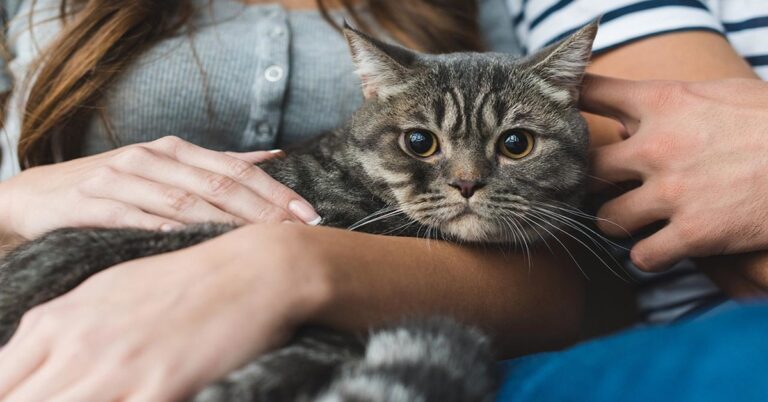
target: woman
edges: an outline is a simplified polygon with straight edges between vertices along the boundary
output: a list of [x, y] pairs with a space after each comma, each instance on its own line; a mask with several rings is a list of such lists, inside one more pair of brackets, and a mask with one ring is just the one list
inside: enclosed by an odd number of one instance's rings
[[[339, 125], [362, 100], [342, 36], [328, 23], [346, 16], [375, 33], [413, 47], [436, 52], [480, 49], [478, 10], [485, 26], [493, 26], [491, 5], [452, 0], [440, 8], [420, 2], [323, 2], [288, 0], [280, 2], [196, 1], [24, 1], [11, 22], [7, 40], [15, 56], [10, 65], [15, 81], [4, 126], [12, 136], [19, 134], [18, 157], [27, 170], [0, 184], [0, 224], [9, 237], [29, 238], [52, 228], [75, 225], [132, 226], [161, 229], [204, 220], [230, 220], [254, 224], [184, 251], [127, 263], [99, 274], [72, 292], [27, 314], [18, 332], [0, 354], [0, 399], [11, 401], [50, 400], [103, 400], [156, 401], [177, 399], [285, 340], [298, 324], [314, 323], [357, 331], [395, 317], [422, 312], [447, 312], [499, 334], [505, 354], [514, 354], [556, 347], [573, 340], [581, 322], [582, 284], [575, 271], [550, 255], [537, 256], [530, 274], [522, 257], [412, 239], [374, 236], [284, 222], [316, 223], [317, 214], [298, 196], [247, 164], [269, 155], [205, 150], [247, 151], [290, 143]], [[35, 7], [32, 34], [28, 27], [30, 5]], [[60, 5], [69, 13], [60, 18]], [[160, 138], [172, 133], [182, 138]]]

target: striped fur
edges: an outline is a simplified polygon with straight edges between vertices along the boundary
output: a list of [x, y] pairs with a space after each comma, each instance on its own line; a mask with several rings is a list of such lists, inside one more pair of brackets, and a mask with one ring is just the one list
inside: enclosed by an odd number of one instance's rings
[[[368, 38], [350, 29], [346, 31], [365, 84], [366, 102], [346, 127], [291, 149], [288, 157], [260, 165], [267, 173], [294, 189], [315, 205], [325, 225], [386, 234], [441, 236], [459, 241], [518, 243], [523, 237], [534, 237], [531, 211], [536, 202], [579, 203], [586, 170], [587, 133], [575, 104], [577, 90], [596, 28], [593, 24], [543, 54], [519, 62], [498, 54], [421, 55]], [[304, 328], [289, 345], [260, 357], [191, 397], [193, 402], [368, 401], [372, 402], [439, 401], [492, 401], [496, 382], [490, 340], [479, 331], [445, 318], [430, 317], [376, 329], [369, 337], [344, 334], [320, 328]], [[68, 291], [93, 274], [121, 262], [188, 247], [234, 229], [229, 225], [205, 224], [170, 233], [128, 229], [61, 229], [18, 247], [0, 263], [0, 345], [9, 339], [25, 311]], [[508, 161], [498, 156], [495, 146], [501, 131], [522, 126], [536, 134], [536, 145], [529, 158]], [[400, 134], [415, 127], [436, 132], [441, 142], [441, 155], [427, 160], [412, 157], [401, 149]], [[446, 183], [458, 176], [485, 181], [485, 186], [469, 201]], [[557, 227], [559, 222], [537, 216], [537, 225]]]

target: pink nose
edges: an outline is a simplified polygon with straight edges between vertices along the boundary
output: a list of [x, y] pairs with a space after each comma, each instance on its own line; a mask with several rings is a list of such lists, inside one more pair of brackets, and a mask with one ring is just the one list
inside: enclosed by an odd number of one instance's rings
[[449, 186], [453, 187], [460, 191], [462, 196], [467, 199], [471, 198], [478, 189], [482, 188], [486, 184], [478, 181], [458, 180], [454, 180], [449, 183]]

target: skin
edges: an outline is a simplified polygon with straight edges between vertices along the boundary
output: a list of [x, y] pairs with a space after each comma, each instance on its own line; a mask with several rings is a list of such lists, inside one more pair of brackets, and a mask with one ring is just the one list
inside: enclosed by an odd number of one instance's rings
[[[762, 137], [767, 117], [765, 112], [766, 96], [765, 83], [751, 80], [758, 78], [749, 66], [720, 35], [703, 32], [688, 32], [660, 36], [636, 42], [595, 58], [588, 72], [619, 78], [656, 81], [645, 83], [632, 83], [595, 78], [587, 81], [582, 99], [587, 109], [609, 116], [588, 115], [594, 145], [596, 187], [605, 188], [603, 181], [621, 181], [623, 175], [642, 179], [643, 185], [605, 204], [598, 216], [621, 222], [633, 229], [645, 222], [667, 219], [674, 222], [636, 246], [632, 253], [633, 261], [644, 269], [659, 270], [681, 256], [697, 256], [765, 249], [765, 229], [755, 225], [765, 213], [759, 177], [764, 176]], [[764, 296], [768, 287], [768, 253], [757, 251], [746, 254], [699, 259], [699, 263], [716, 283], [733, 296], [751, 298]], [[625, 119], [641, 110], [646, 119], [629, 118], [627, 132], [614, 119]], [[607, 233], [621, 235], [613, 225], [601, 225]], [[692, 81], [714, 81], [731, 78], [751, 79], [700, 83]], [[648, 161], [665, 161], [649, 169]], [[655, 184], [670, 182], [671, 188]], [[696, 116], [682, 120], [678, 116]], [[721, 135], [738, 131], [739, 135]]]
[[[468, 318], [493, 331], [504, 334], [510, 345], [543, 347], [559, 344], [578, 327], [581, 295], [573, 274], [538, 256], [530, 278], [523, 271], [508, 268], [525, 264], [518, 257], [435, 242], [429, 244], [411, 239], [386, 238], [298, 225], [253, 225], [188, 250], [128, 263], [99, 274], [68, 295], [37, 309], [25, 319], [24, 334], [0, 353], [0, 395], [8, 400], [83, 400], [90, 395], [131, 401], [170, 400], [243, 362], [247, 357], [280, 343], [298, 322], [316, 322], [356, 330], [406, 312], [449, 312]], [[751, 73], [720, 37], [701, 33], [666, 35], [636, 43], [597, 59], [592, 71], [621, 76], [664, 79], [697, 79], [731, 77]], [[688, 65], [674, 53], [688, 49], [697, 54], [716, 54], [712, 62]], [[200, 350], [200, 344], [210, 345], [216, 357], [202, 353], [199, 361], [189, 362], [188, 349]], [[594, 128], [595, 138], [621, 138], [614, 124], [604, 131]], [[190, 285], [176, 288], [178, 297], [168, 298], [167, 288], [179, 280]], [[63, 311], [81, 317], [73, 323], [61, 324]], [[661, 76], [642, 76], [632, 69], [644, 66]], [[80, 354], [84, 342], [101, 353]], [[43, 387], [47, 378], [62, 378], [55, 387]], [[110, 311], [110, 325], [104, 325], [104, 311]], [[636, 63], [623, 62], [634, 50]], [[120, 374], [102, 368], [120, 366]], [[153, 332], [137, 331], [132, 328], [153, 328]], [[642, 46], [651, 46], [655, 52], [645, 52]], [[176, 364], [186, 367], [182, 372], [174, 369]], [[115, 294], [116, 282], [123, 291]], [[663, 60], [680, 61], [660, 65]], [[149, 362], [158, 369], [148, 371]], [[233, 342], [233, 333], [242, 336]]]
[[[583, 282], [577, 270], [561, 256], [538, 252], [531, 263], [518, 254], [495, 248], [475, 248], [419, 239], [376, 236], [298, 224], [249, 224], [234, 232], [186, 250], [122, 264], [102, 272], [68, 294], [43, 305], [26, 315], [21, 330], [0, 353], [0, 401], [50, 400], [55, 401], [118, 400], [130, 402], [176, 400], [266, 350], [284, 343], [297, 324], [316, 323], [356, 332], [411, 314], [448, 313], [497, 335], [502, 357], [561, 347], [577, 340], [583, 315]], [[175, 138], [142, 145], [127, 149], [27, 171], [1, 185], [0, 211], [12, 201], [17, 207], [2, 218], [3, 230], [16, 238], [30, 236], [50, 228], [73, 225], [143, 226], [113, 211], [91, 222], [82, 205], [105, 200], [123, 203], [120, 212], [132, 211], [149, 221], [144, 227], [159, 228], [163, 225], [237, 217], [245, 222], [299, 221], [285, 211], [294, 196], [254, 171], [244, 177], [233, 177], [225, 168], [256, 157], [195, 150], [197, 157], [179, 153], [180, 148], [192, 153], [192, 146]], [[164, 212], [151, 200], [151, 184], [168, 186], [200, 199], [192, 204], [213, 207], [193, 215], [191, 210]], [[228, 188], [242, 195], [237, 203], [225, 204], [225, 197], [213, 199], [204, 182], [174, 181], [173, 176], [192, 167], [204, 170], [198, 177], [217, 175], [230, 179]], [[80, 189], [92, 180], [103, 180], [114, 193], [91, 195]], [[142, 169], [150, 160], [176, 167], [138, 174], [127, 169]], [[142, 190], [125, 191], [126, 176], [144, 177]], [[244, 204], [257, 214], [253, 219], [238, 214]], [[253, 208], [255, 196], [261, 196], [263, 209]], [[59, 213], [38, 214], [55, 205]], [[216, 159], [222, 164], [199, 166]], [[132, 164], [119, 160], [139, 157]], [[109, 178], [94, 178], [94, 171]], [[262, 185], [274, 186], [267, 192]]]
[[29, 169], [0, 184], [0, 233], [8, 234], [6, 238], [30, 239], [55, 228], [70, 226], [124, 226], [158, 230], [169, 230], [184, 224], [209, 220], [240, 223], [267, 222], [316, 222], [318, 217], [311, 205], [297, 194], [270, 177], [252, 163], [280, 155], [280, 152], [226, 153], [207, 150], [173, 137], [167, 137], [153, 142], [128, 146], [108, 152], [63, 163]]

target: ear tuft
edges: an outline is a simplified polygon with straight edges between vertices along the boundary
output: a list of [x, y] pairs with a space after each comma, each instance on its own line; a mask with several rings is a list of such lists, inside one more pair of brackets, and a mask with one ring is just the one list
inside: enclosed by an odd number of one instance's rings
[[594, 20], [563, 40], [546, 48], [531, 56], [531, 70], [551, 84], [569, 92], [571, 102], [578, 100], [579, 88], [591, 56], [593, 43], [598, 30], [599, 20]]
[[409, 70], [416, 58], [416, 53], [395, 45], [388, 44], [373, 38], [353, 28], [345, 20], [343, 32], [349, 45], [353, 60], [357, 68], [356, 72], [362, 81], [364, 95], [366, 99], [374, 97], [384, 99], [404, 89], [406, 80], [409, 76]]

